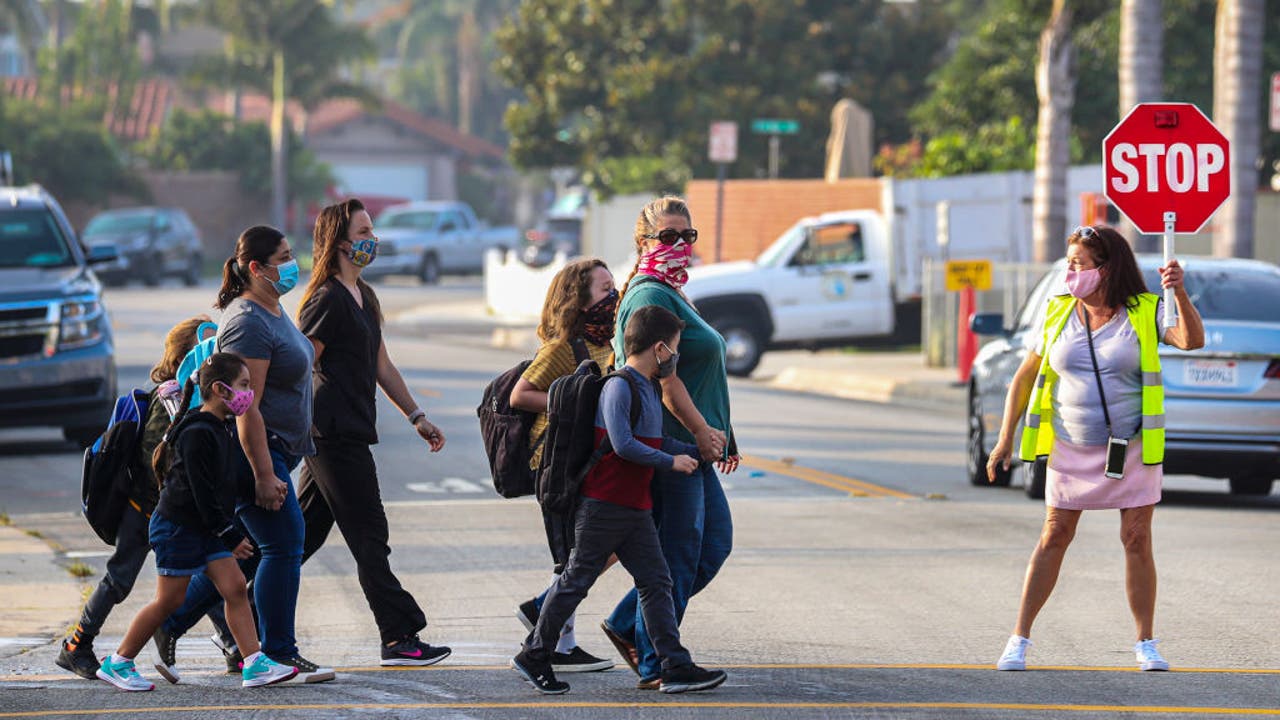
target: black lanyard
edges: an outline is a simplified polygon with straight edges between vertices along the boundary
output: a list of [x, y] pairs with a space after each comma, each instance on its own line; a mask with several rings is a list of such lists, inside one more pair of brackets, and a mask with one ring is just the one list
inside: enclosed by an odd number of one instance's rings
[[1108, 410], [1102, 381], [1093, 343], [1088, 311], [1083, 305], [1081, 305], [1088, 342], [1092, 365], [1106, 423], [1109, 437], [1114, 437]]

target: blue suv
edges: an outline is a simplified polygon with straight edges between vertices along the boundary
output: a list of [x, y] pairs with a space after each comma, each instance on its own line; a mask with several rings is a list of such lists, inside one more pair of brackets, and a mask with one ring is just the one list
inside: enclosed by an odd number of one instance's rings
[[102, 286], [89, 266], [116, 261], [117, 252], [113, 246], [100, 246], [88, 251], [82, 246], [58, 202], [40, 186], [0, 187], [0, 427], [51, 426], [61, 428], [65, 438], [87, 448], [104, 428], [118, 393], [113, 338], [102, 296]]

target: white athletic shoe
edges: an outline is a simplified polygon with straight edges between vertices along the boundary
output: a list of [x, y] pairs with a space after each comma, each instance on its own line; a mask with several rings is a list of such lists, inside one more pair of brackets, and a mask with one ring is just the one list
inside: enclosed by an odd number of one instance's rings
[[1002, 671], [1022, 671], [1026, 669], [1025, 657], [1028, 647], [1033, 644], [1029, 639], [1018, 635], [1013, 635], [1009, 639], [1002, 655], [996, 664], [996, 669]]
[[1142, 671], [1165, 671], [1169, 670], [1169, 664], [1157, 650], [1156, 645], [1160, 640], [1148, 639], [1136, 643], [1134, 647], [1137, 663]]

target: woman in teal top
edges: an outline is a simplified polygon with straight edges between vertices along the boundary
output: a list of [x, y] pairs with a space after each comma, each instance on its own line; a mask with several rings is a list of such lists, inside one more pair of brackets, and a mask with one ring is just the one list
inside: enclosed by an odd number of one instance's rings
[[[657, 305], [672, 311], [685, 323], [675, 373], [661, 380], [664, 409], [663, 434], [697, 444], [703, 461], [692, 477], [673, 472], [657, 472], [652, 485], [655, 518], [665, 558], [671, 573], [677, 619], [682, 618], [690, 598], [708, 584], [726, 560], [732, 548], [732, 518], [716, 469], [729, 474], [738, 467], [739, 457], [731, 426], [724, 339], [695, 310], [681, 291], [697, 234], [687, 204], [678, 197], [660, 197], [644, 207], [635, 227], [638, 261], [624, 289], [617, 313], [614, 347], [619, 363], [625, 356], [621, 342], [630, 313], [647, 305]], [[634, 588], [601, 626], [625, 660], [639, 675], [641, 688], [657, 688], [660, 671], [659, 661], [645, 630]]]

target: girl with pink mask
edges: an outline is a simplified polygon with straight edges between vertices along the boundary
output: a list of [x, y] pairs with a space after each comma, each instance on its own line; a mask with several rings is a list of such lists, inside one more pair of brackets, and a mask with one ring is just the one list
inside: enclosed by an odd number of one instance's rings
[[298, 668], [273, 662], [260, 651], [254, 620], [248, 601], [246, 581], [235, 560], [251, 557], [254, 546], [233, 521], [237, 490], [232, 471], [234, 453], [239, 451], [233, 419], [248, 410], [254, 401], [247, 367], [240, 357], [227, 353], [214, 353], [201, 367], [198, 374], [202, 405], [188, 412], [196, 384], [187, 380], [181, 410], [153, 456], [153, 467], [161, 483], [159, 501], [150, 521], [149, 540], [155, 554], [158, 578], [156, 597], [137, 613], [116, 651], [102, 660], [96, 676], [125, 691], [149, 691], [155, 686], [139, 674], [133, 661], [147, 640], [183, 602], [192, 576], [203, 571], [225, 601], [227, 623], [245, 658], [241, 674], [244, 688], [282, 683], [298, 674]]
[[1186, 350], [1204, 346], [1204, 328], [1183, 284], [1183, 271], [1175, 259], [1159, 270], [1163, 287], [1175, 290], [1178, 324], [1165, 329], [1163, 300], [1148, 291], [1127, 240], [1111, 227], [1078, 227], [1067, 239], [1066, 294], [1050, 298], [1037, 347], [1028, 353], [1010, 385], [998, 442], [989, 457], [988, 474], [993, 481], [998, 468], [1008, 469], [1017, 427], [1022, 420], [1021, 459], [1045, 461], [1047, 513], [1041, 537], [1029, 561], [1016, 626], [996, 667], [1000, 670], [1024, 670], [1031, 627], [1055, 586], [1064, 556], [1084, 510], [1119, 509], [1126, 564], [1126, 589], [1136, 628], [1135, 657], [1140, 670], [1167, 670], [1169, 665], [1157, 650], [1153, 624], [1157, 585], [1150, 530], [1155, 504], [1161, 499], [1164, 434], [1163, 388], [1157, 346], [1159, 342]]

